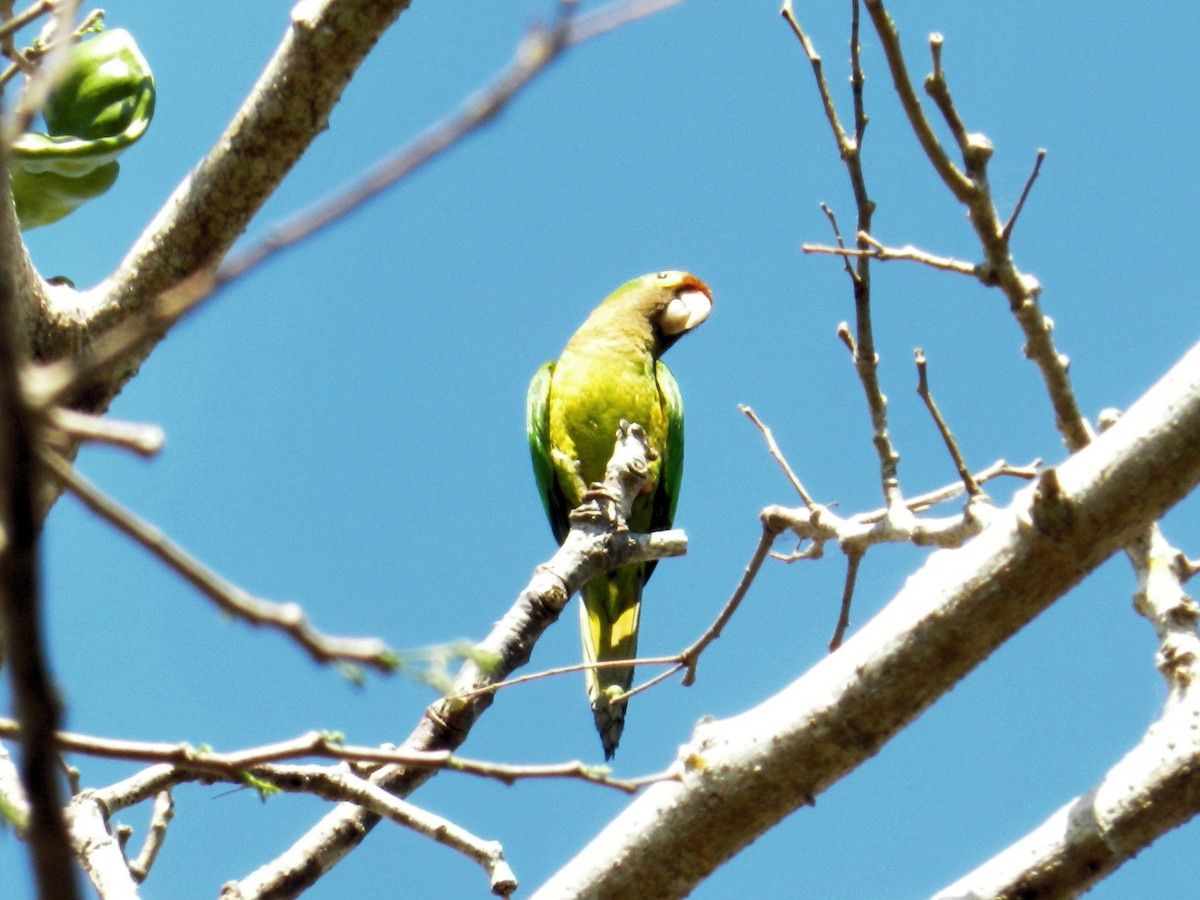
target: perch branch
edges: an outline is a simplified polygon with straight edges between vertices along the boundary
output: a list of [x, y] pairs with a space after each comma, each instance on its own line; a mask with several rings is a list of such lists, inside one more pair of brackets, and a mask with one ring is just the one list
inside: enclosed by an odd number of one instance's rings
[[[479, 688], [504, 680], [516, 669], [526, 664], [538, 638], [559, 616], [571, 596], [596, 573], [626, 564], [632, 551], [670, 557], [686, 552], [686, 539], [676, 532], [670, 539], [641, 547], [617, 526], [644, 485], [648, 471], [647, 450], [640, 427], [622, 428], [613, 455], [619, 466], [610, 462], [602, 489], [590, 492], [591, 498], [570, 515], [571, 529], [552, 559], [539, 567], [512, 607], [478, 646], [480, 658], [489, 658], [490, 666], [469, 659], [456, 676], [452, 692], [431, 706], [400, 748], [405, 751], [453, 750], [466, 740], [475, 722], [494, 701], [491, 693], [477, 694]], [[377, 822], [377, 815], [342, 803], [279, 857], [224, 890], [226, 899], [294, 896], [316, 881], [357, 845]], [[412, 792], [433, 774], [433, 770], [401, 765], [387, 765], [373, 772], [371, 782], [400, 797]]]

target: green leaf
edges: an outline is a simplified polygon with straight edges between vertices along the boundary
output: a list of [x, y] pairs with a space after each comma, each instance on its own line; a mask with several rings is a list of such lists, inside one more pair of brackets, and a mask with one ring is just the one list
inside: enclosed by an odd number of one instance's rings
[[255, 776], [248, 772], [244, 771], [238, 773], [240, 779], [246, 786], [252, 788], [259, 794], [260, 800], [264, 803], [272, 796], [281, 793], [280, 788]]

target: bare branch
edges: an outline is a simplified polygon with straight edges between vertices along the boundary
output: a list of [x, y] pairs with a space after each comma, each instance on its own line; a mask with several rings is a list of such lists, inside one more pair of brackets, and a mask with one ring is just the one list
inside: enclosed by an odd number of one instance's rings
[[[1027, 481], [1036, 478], [1042, 462], [1038, 459], [1026, 466], [1013, 466], [1001, 459], [973, 475], [973, 479], [981, 485], [998, 477], [1012, 477]], [[964, 493], [963, 482], [959, 480], [944, 487], [907, 499], [907, 506], [910, 511], [920, 513], [934, 506], [960, 496]], [[858, 521], [866, 523], [882, 521], [887, 515], [886, 508], [859, 514], [854, 518]]]
[[[847, 249], [835, 214], [828, 205], [823, 202], [818, 205], [828, 219], [836, 241], [838, 251], [846, 251]], [[852, 283], [857, 284], [858, 280], [858, 274], [855, 268], [850, 263], [851, 256], [863, 252], [857, 250], [854, 254], [842, 253], [845, 270], [851, 279]], [[809, 252], [807, 243], [802, 248], [805, 252]]]
[[801, 250], [806, 253], [836, 255], [848, 258], [866, 258], [884, 261], [914, 261], [938, 270], [967, 275], [982, 280], [987, 276], [979, 265], [948, 257], [943, 257], [932, 254], [910, 245], [898, 248], [887, 247], [865, 232], [859, 232], [858, 239], [860, 243], [868, 245], [868, 249], [848, 249], [840, 244], [836, 247], [807, 243], [803, 244]]
[[913, 130], [927, 157], [942, 180], [960, 202], [969, 203], [975, 198], [976, 186], [949, 158], [924, 113], [911, 81], [900, 45], [898, 30], [880, 0], [863, 0], [881, 42], [892, 76], [895, 89]]
[[914, 353], [919, 376], [918, 393], [924, 401], [952, 458], [968, 495], [974, 497], [980, 493], [980, 488], [971, 473], [962, 455], [955, 438], [933, 398], [929, 387], [926, 358], [922, 349], [918, 348]]
[[55, 407], [50, 412], [49, 421], [54, 428], [77, 440], [109, 444], [133, 451], [144, 457], [150, 457], [160, 453], [165, 443], [165, 433], [159, 426], [139, 423], [122, 422], [78, 412], [64, 407]]
[[1033, 186], [1040, 172], [1041, 167], [1047, 153], [1046, 149], [1038, 149], [1034, 166], [1028, 178], [1017, 203], [1009, 219], [1003, 228], [1002, 235], [1006, 243], [1010, 240], [1012, 232]]
[[659, 657], [641, 657], [630, 660], [615, 660], [578, 663], [556, 667], [490, 684], [459, 696], [467, 698], [486, 693], [494, 693], [501, 690], [554, 677], [586, 671], [629, 667], [678, 664], [679, 656], [661, 656]]
[[767, 444], [768, 452], [781, 468], [791, 484], [803, 501], [810, 509], [814, 508], [815, 503], [794, 472], [780, 450], [775, 440], [772, 430], [761, 421], [753, 409], [745, 405], [739, 405], [738, 409], [751, 420], [761, 433]]
[[841, 645], [850, 623], [850, 611], [859, 568], [864, 554], [862, 549], [846, 553], [847, 563], [847, 568], [837, 623], [828, 646], [830, 652], [837, 650]]
[[794, 15], [791, 0], [784, 0], [780, 12], [799, 41], [812, 67], [814, 76], [826, 116], [838, 145], [839, 153], [844, 160], [858, 151], [857, 143], [846, 131], [841, 123], [826, 79], [824, 75], [822, 59], [811, 40], [803, 30]]
[[[879, 460], [881, 481], [885, 502], [890, 507], [902, 508], [903, 499], [898, 476], [899, 455], [892, 442], [887, 423], [887, 402], [878, 380], [879, 359], [875, 349], [871, 309], [869, 257], [857, 256], [858, 264], [852, 275], [854, 290], [856, 326], [853, 340], [846, 342], [852, 349], [854, 367], [863, 387], [872, 423], [873, 441]], [[855, 196], [857, 215], [857, 234], [869, 234], [875, 206], [868, 193], [862, 162], [862, 144], [867, 122], [863, 100], [864, 75], [862, 71], [859, 41], [859, 6], [856, 0], [852, 7], [851, 38], [852, 88], [855, 113], [855, 137], [852, 142], [847, 138], [834, 109], [820, 63], [811, 41], [803, 32], [792, 13], [790, 3], [785, 2], [781, 11], [812, 62], [820, 94]], [[823, 207], [833, 223], [827, 207]]]
[[170, 791], [165, 790], [158, 793], [155, 797], [153, 805], [150, 824], [142, 849], [135, 860], [129, 862], [129, 869], [134, 880], [140, 883], [145, 881], [165, 840], [169, 825], [174, 815], [174, 803]]
[[333, 772], [321, 767], [291, 766], [256, 772], [254, 777], [285, 791], [301, 792], [350, 803], [411, 830], [463, 855], [480, 865], [488, 876], [492, 894], [507, 896], [513, 893], [519, 884], [505, 859], [502, 846], [496, 841], [484, 841], [449, 820], [405, 802], [382, 788], [348, 771]]
[[[158, 773], [131, 792], [127, 784], [114, 792], [123, 799], [107, 799], [111, 809], [123, 808], [164, 792], [167, 786], [194, 780], [217, 777], [237, 782], [244, 772], [284, 761], [315, 757], [375, 766], [390, 764], [451, 771], [500, 781], [508, 785], [526, 779], [574, 779], [630, 793], [665, 776], [653, 775], [635, 779], [614, 779], [606, 766], [590, 766], [579, 761], [537, 765], [513, 765], [463, 758], [446, 750], [422, 751], [345, 744], [338, 735], [314, 730], [289, 740], [227, 753], [193, 747], [185, 743], [146, 742], [58, 732], [56, 742], [61, 751], [124, 761], [164, 764], [177, 770], [164, 782]], [[20, 727], [14, 720], [0, 718], [0, 738], [14, 739], [20, 736]]]
[[1194, 600], [1185, 593], [1179, 551], [1170, 546], [1153, 524], [1125, 547], [1139, 575], [1134, 608], [1152, 622], [1161, 642], [1157, 663], [1170, 688], [1162, 717], [1147, 730], [1141, 741], [1086, 794], [1069, 802], [1033, 831], [936, 896], [945, 900], [969, 896], [1076, 896], [1098, 882], [1161, 835], [1192, 818], [1200, 807], [1200, 738], [1194, 725], [1200, 714], [1200, 700], [1194, 688], [1200, 673], [1200, 639], [1195, 626], [1200, 613]]
[[[40, 482], [36, 422], [26, 403], [19, 374], [23, 350], [17, 343], [18, 306], [16, 272], [7, 265], [0, 265], [0, 652], [8, 654], [5, 661], [12, 694], [12, 707], [22, 725], [19, 772], [28, 809], [26, 834], [34, 879], [41, 896], [70, 900], [78, 895], [70, 844], [62, 813], [63, 801], [58, 759], [53, 737], [60, 724], [61, 706], [45, 651], [40, 594], [37, 489]], [[0, 204], [0, 252], [5, 260], [21, 259], [21, 240], [9, 191]], [[8, 172], [0, 149], [0, 184], [7, 184]]]
[[688, 668], [682, 684], [689, 687], [695, 681], [697, 664], [701, 653], [720, 636], [724, 628], [742, 602], [759, 571], [773, 542], [781, 530], [773, 521], [763, 518], [763, 530], [758, 544], [738, 584], [726, 605], [713, 623], [700, 638], [680, 654], [681, 662]]
[[1001, 288], [1026, 338], [1025, 354], [1040, 370], [1054, 410], [1056, 425], [1068, 450], [1076, 451], [1091, 441], [1091, 429], [1080, 411], [1068, 373], [1069, 361], [1056, 349], [1051, 335], [1053, 324], [1040, 310], [1039, 299], [1041, 287], [1035, 278], [1020, 272], [1012, 258], [1008, 241], [1011, 231], [1001, 224], [990, 190], [987, 167], [994, 148], [983, 134], [967, 133], [953, 106], [941, 63], [942, 41], [935, 41], [934, 53], [935, 72], [928, 83], [933, 86], [933, 95], [953, 131], [963, 133], [961, 148], [966, 175], [951, 162], [938, 141], [917, 100], [900, 46], [898, 33], [881, 0], [864, 0], [881, 42], [895, 87], [912, 129], [934, 169], [955, 197], [968, 209], [970, 220], [984, 253], [985, 261], [978, 275], [985, 284]]
[[945, 38], [939, 33], [932, 33], [929, 38], [929, 42], [932, 61], [932, 73], [926, 78], [924, 87], [927, 94], [934, 100], [958, 146], [961, 153], [966, 154], [969, 150], [971, 139], [951, 97], [942, 64], [942, 52]]

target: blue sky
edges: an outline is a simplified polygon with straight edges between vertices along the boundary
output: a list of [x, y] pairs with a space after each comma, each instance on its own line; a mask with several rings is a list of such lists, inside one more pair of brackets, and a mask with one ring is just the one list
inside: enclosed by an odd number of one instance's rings
[[[694, 639], [726, 600], [756, 542], [761, 507], [797, 501], [736, 404], [751, 404], [768, 423], [810, 492], [847, 514], [881, 505], [862, 393], [834, 329], [852, 315], [850, 287], [836, 260], [800, 254], [800, 243], [830, 239], [818, 202], [829, 202], [850, 231], [852, 200], [802, 52], [771, 2], [695, 1], [574, 50], [492, 126], [332, 230], [255, 272], [169, 336], [114, 405], [114, 416], [161, 424], [169, 445], [152, 463], [107, 450], [85, 450], [79, 468], [233, 581], [269, 598], [298, 600], [328, 632], [378, 635], [402, 649], [483, 635], [554, 547], [529, 472], [522, 414], [527, 380], [610, 290], [642, 272], [684, 267], [706, 279], [717, 301], [710, 321], [669, 353], [688, 409], [688, 468], [677, 523], [690, 535], [690, 555], [661, 565], [648, 589], [640, 642], [647, 655], [674, 652]], [[1119, 4], [1089, 16], [1064, 3], [930, 1], [894, 9], [915, 74], [928, 71], [927, 33], [945, 34], [944, 63], [967, 125], [994, 140], [993, 189], [1003, 210], [1015, 203], [1040, 146], [1050, 152], [1013, 240], [1017, 263], [1040, 280], [1085, 413], [1129, 405], [1194, 341], [1190, 229], [1198, 193], [1184, 160], [1198, 134], [1185, 99], [1196, 95], [1197, 16]], [[917, 897], [958, 879], [1090, 786], [1135, 742], [1163, 700], [1152, 629], [1131, 611], [1132, 572], [1116, 559], [1026, 629], [868, 763], [717, 872], [693, 896]], [[358, 690], [274, 636], [228, 621], [168, 572], [66, 498], [55, 508], [46, 531], [46, 601], [52, 656], [73, 731], [239, 749], [324, 727], [365, 745], [403, 739], [433, 695], [407, 680], [372, 678]], [[971, 465], [1063, 458], [1047, 402], [1001, 296], [965, 279], [898, 263], [874, 269], [877, 340], [907, 494], [952, 482], [955, 472], [914, 391], [913, 347], [926, 349], [934, 392]], [[284, 32], [287, 2], [180, 4], [119, 0], [106, 6], [109, 24], [133, 31], [158, 76], [157, 119], [109, 195], [28, 240], [39, 270], [90, 286], [105, 275], [224, 126]], [[316, 145], [252, 225], [249, 235], [333, 190], [451, 109], [508, 60], [523, 29], [549, 2], [416, 3], [361, 69]], [[700, 716], [729, 716], [769, 696], [821, 658], [836, 618], [844, 563], [833, 553], [821, 562], [768, 566], [688, 690], [670, 682], [634, 700], [614, 771], [631, 777], [665, 768]], [[279, 853], [323, 812], [320, 801], [184, 786], [176, 793], [177, 815], [144, 897], [203, 898]], [[619, 794], [573, 783], [498, 785], [441, 775], [412, 799], [503, 845], [526, 889], [540, 884], [628, 802]], [[865, 153], [878, 239], [972, 260], [978, 253], [962, 212], [931, 174], [902, 120], [875, 40], [864, 46], [870, 122]], [[602, 759], [578, 675], [505, 692], [463, 747], [473, 757], [520, 763]], [[382, 827], [308, 896], [485, 896], [476, 867], [398, 828]], [[1168, 836], [1091, 894], [1103, 898], [1163, 895], [1191, 882], [1200, 835], [1194, 824]], [[878, 547], [865, 560], [853, 613], [857, 625], [880, 608], [926, 554], [910, 547]], [[846, 116], [847, 4], [799, 4], [797, 13], [821, 51]], [[536, 648], [536, 668], [575, 662], [579, 654], [573, 609]], [[29, 892], [23, 846], [0, 834], [0, 896]], [[1197, 511], [1190, 501], [1167, 518], [1168, 535], [1194, 557]], [[110, 784], [129, 768], [82, 759], [85, 784]]]

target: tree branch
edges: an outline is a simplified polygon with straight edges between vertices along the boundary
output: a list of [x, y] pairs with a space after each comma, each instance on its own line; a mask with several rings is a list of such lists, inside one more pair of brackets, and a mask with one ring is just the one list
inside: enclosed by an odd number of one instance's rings
[[[45, 650], [38, 569], [39, 519], [35, 505], [40, 471], [36, 449], [36, 426], [25, 399], [19, 374], [25, 356], [17, 338], [19, 273], [0, 264], [0, 651], [6, 651], [14, 709], [22, 727], [19, 770], [29, 812], [25, 830], [35, 879], [41, 896], [68, 899], [78, 896], [70, 844], [62, 813], [63, 803], [58, 759], [53, 740], [62, 714]], [[10, 191], [0, 201], [0, 253], [5, 261], [20, 257], [21, 241]], [[0, 183], [7, 183], [8, 171], [0, 149]]]
[[1196, 630], [1198, 606], [1183, 590], [1184, 569], [1178, 563], [1179, 553], [1152, 527], [1126, 547], [1140, 575], [1134, 606], [1153, 623], [1160, 638], [1159, 666], [1171, 689], [1163, 715], [1149, 728], [1139, 743], [1087, 793], [1070, 801], [1029, 834], [974, 871], [935, 895], [942, 900], [966, 897], [1041, 897], [1078, 896], [1162, 835], [1194, 817], [1200, 807], [1200, 734], [1194, 725], [1200, 717], [1200, 695], [1193, 689], [1200, 674], [1200, 638]]
[[1026, 338], [1025, 354], [1039, 369], [1054, 409], [1056, 425], [1069, 452], [1078, 450], [1091, 439], [1091, 431], [1080, 411], [1068, 373], [1069, 360], [1057, 351], [1052, 336], [1052, 324], [1040, 309], [1041, 286], [1036, 279], [1019, 271], [1010, 253], [1011, 228], [1002, 225], [990, 191], [987, 168], [994, 149], [985, 135], [966, 132], [954, 107], [942, 64], [942, 39], [936, 35], [933, 44], [934, 71], [927, 81], [927, 87], [959, 143], [965, 172], [952, 163], [935, 136], [918, 100], [900, 47], [899, 34], [882, 0], [864, 0], [882, 45], [897, 94], [915, 134], [933, 168], [949, 190], [969, 211], [968, 217], [984, 253], [985, 265], [978, 268], [981, 281], [1001, 288]]

